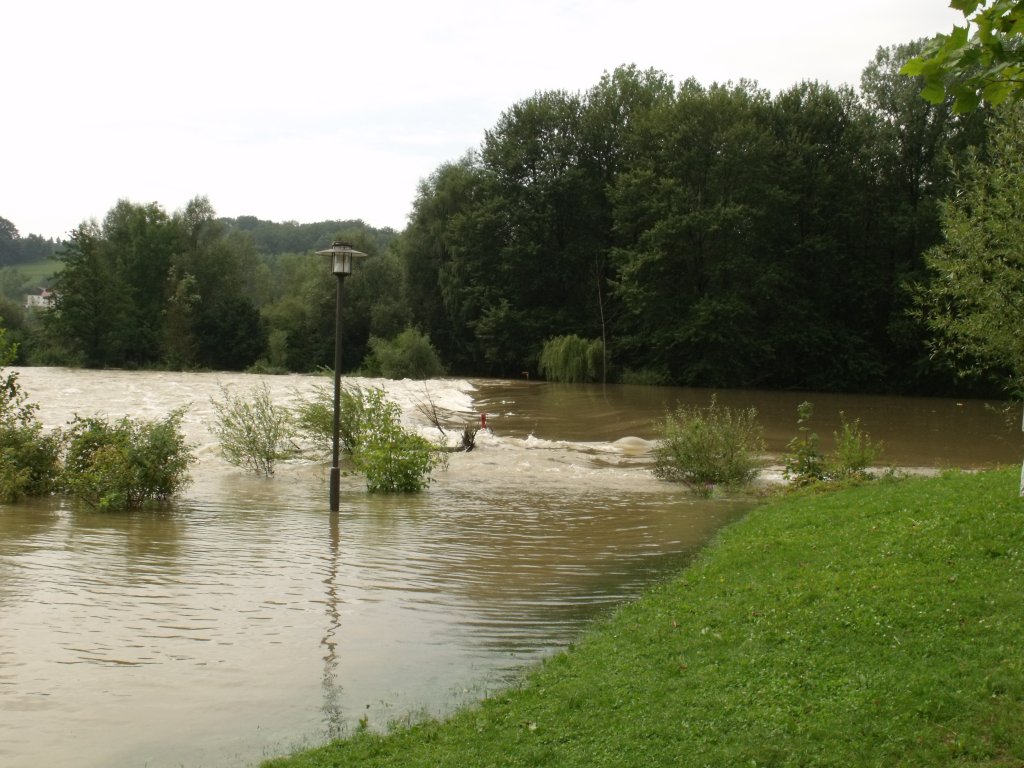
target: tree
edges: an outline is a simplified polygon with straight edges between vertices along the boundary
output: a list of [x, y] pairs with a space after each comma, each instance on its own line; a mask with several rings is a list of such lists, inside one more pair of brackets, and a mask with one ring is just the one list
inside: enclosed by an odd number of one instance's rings
[[816, 82], [804, 82], [779, 93], [772, 102], [773, 136], [777, 144], [772, 194], [763, 201], [770, 227], [761, 269], [769, 273], [775, 308], [763, 316], [763, 335], [771, 339], [773, 352], [767, 384], [823, 390], [878, 388], [885, 375], [889, 348], [887, 299], [893, 287], [878, 263], [884, 252], [869, 234], [876, 212], [877, 183], [868, 160], [877, 149], [871, 140], [878, 134], [861, 99], [849, 88], [836, 89]]
[[776, 148], [772, 137], [768, 96], [751, 82], [705, 88], [693, 80], [686, 81], [671, 106], [651, 114], [636, 139], [649, 147], [631, 168], [618, 176], [612, 193], [618, 246], [613, 255], [617, 276], [614, 282], [615, 296], [623, 308], [617, 347], [624, 363], [669, 372], [674, 381], [685, 384], [747, 386], [762, 383], [773, 356], [769, 338], [761, 333], [771, 294], [771, 270], [764, 268], [765, 237], [771, 230], [764, 204], [773, 194]]
[[[241, 370], [255, 362], [265, 351], [266, 333], [259, 311], [250, 295], [255, 291], [251, 276], [256, 274], [257, 259], [251, 238], [243, 233], [229, 234], [206, 197], [192, 198], [173, 218], [180, 234], [179, 247], [167, 269], [175, 268], [170, 275], [172, 280], [190, 279], [184, 298], [177, 293], [166, 294], [167, 288], [178, 290], [183, 287], [168, 281], [168, 271], [165, 271], [165, 300], [183, 298], [190, 304], [187, 314], [165, 313], [164, 322], [185, 323], [186, 327], [176, 329], [176, 339], [187, 340], [190, 333], [194, 341], [195, 364], [205, 367]], [[188, 344], [175, 350], [189, 349]], [[165, 340], [169, 330], [165, 327]]]
[[442, 164], [426, 179], [420, 182], [409, 223], [397, 241], [395, 251], [403, 266], [405, 294], [411, 317], [429, 334], [442, 356], [460, 369], [467, 369], [471, 358], [469, 328], [459, 317], [459, 304], [455, 295], [443, 292], [443, 275], [458, 273], [452, 263], [462, 255], [456, 234], [459, 220], [468, 213], [479, 200], [484, 188], [484, 173], [476, 153], [470, 152], [457, 161]]
[[150, 364], [160, 361], [164, 319], [163, 312], [169, 271], [174, 254], [181, 249], [181, 232], [179, 227], [157, 203], [140, 205], [121, 199], [108, 213], [103, 222], [103, 253], [110, 269], [116, 273], [124, 292], [121, 310], [126, 314], [127, 323], [114, 329], [124, 359], [111, 363], [141, 365]]
[[921, 76], [924, 80], [923, 97], [935, 105], [953, 98], [953, 110], [958, 113], [974, 112], [983, 102], [996, 107], [1009, 99], [1015, 99], [1024, 94], [1024, 47], [1020, 38], [1024, 30], [1024, 0], [951, 0], [950, 7], [961, 11], [967, 23], [964, 27], [955, 26], [950, 34], [938, 34], [920, 54], [905, 64], [901, 71], [906, 75]]
[[960, 192], [945, 202], [942, 209], [945, 241], [924, 254], [931, 280], [918, 288], [920, 316], [935, 334], [934, 345], [936, 351], [949, 354], [959, 362], [962, 371], [969, 372], [981, 366], [1011, 374], [1011, 387], [1019, 394], [1024, 394], [1024, 336], [1019, 332], [1024, 325], [1024, 253], [1019, 246], [1024, 239], [1024, 107], [1017, 106], [1005, 112], [991, 140], [989, 164], [975, 157], [968, 162], [959, 175]]
[[[930, 279], [918, 287], [918, 315], [934, 333], [933, 348], [957, 361], [961, 372], [972, 373], [980, 370], [1008, 375], [1010, 388], [1019, 397], [1024, 395], [1024, 269], [1024, 253], [1019, 246], [1024, 239], [1024, 105], [1019, 104], [1005, 110], [990, 142], [988, 163], [972, 157], [961, 172], [959, 193], [945, 202], [942, 209], [945, 241], [925, 253]], [[1020, 490], [1024, 496], [1024, 468]]]
[[87, 366], [98, 367], [123, 364], [126, 356], [120, 329], [130, 324], [131, 310], [124, 276], [112, 263], [102, 231], [94, 220], [83, 224], [72, 232], [59, 258], [65, 264], [55, 282], [55, 306], [45, 317], [46, 328], [52, 339], [69, 353], [70, 358]]
[[55, 342], [68, 349], [72, 358], [90, 366], [133, 366], [153, 364], [161, 360], [165, 296], [172, 257], [181, 247], [180, 229], [157, 204], [138, 205], [121, 199], [109, 212], [101, 226], [94, 221], [85, 223], [73, 231], [58, 257], [65, 265], [55, 280], [56, 308], [45, 320]]
[[986, 115], [955, 116], [949, 101], [933, 104], [923, 101], [919, 94], [924, 80], [899, 74], [904, 64], [922, 51], [926, 41], [920, 40], [879, 50], [862, 74], [861, 91], [872, 124], [870, 149], [865, 158], [875, 176], [875, 183], [866, 189], [866, 198], [872, 211], [864, 236], [868, 246], [866, 256], [872, 271], [860, 275], [876, 287], [861, 305], [870, 318], [873, 347], [884, 343], [892, 352], [886, 378], [913, 386], [935, 386], [935, 381], [948, 379], [948, 370], [936, 371], [936, 366], [921, 355], [926, 343], [922, 326], [907, 321], [912, 299], [902, 286], [923, 277], [922, 252], [942, 240], [939, 202], [953, 191], [951, 163], [963, 158], [968, 147], [985, 144]]
[[0, 266], [16, 263], [17, 259], [16, 257], [19, 235], [17, 228], [14, 224], [7, 219], [0, 217]]

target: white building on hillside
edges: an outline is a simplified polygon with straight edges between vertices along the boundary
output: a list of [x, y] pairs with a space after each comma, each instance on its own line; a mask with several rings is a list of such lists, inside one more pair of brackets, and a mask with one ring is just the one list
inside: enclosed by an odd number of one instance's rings
[[53, 293], [46, 289], [40, 289], [39, 293], [26, 295], [24, 305], [26, 309], [39, 310], [46, 310], [52, 308], [54, 301]]

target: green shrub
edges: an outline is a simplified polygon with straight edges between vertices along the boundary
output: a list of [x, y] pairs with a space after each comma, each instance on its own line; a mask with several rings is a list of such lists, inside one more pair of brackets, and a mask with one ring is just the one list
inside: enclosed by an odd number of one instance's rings
[[0, 502], [14, 502], [26, 496], [43, 495], [53, 490], [59, 473], [59, 436], [45, 436], [36, 415], [38, 406], [29, 401], [19, 382], [17, 373], [3, 370], [14, 359], [18, 346], [7, 341], [5, 329], [0, 328]]
[[225, 387], [221, 386], [222, 400], [211, 400], [216, 416], [212, 430], [220, 442], [223, 456], [230, 463], [268, 477], [274, 475], [275, 463], [290, 452], [292, 431], [291, 414], [287, 409], [274, 406], [268, 386], [262, 382], [244, 395], [234, 395]]
[[423, 490], [429, 483], [431, 471], [441, 462], [439, 449], [424, 438], [405, 430], [400, 423], [401, 411], [397, 404], [386, 399], [383, 389], [373, 388], [361, 392], [362, 416], [351, 458], [356, 469], [365, 476], [368, 490], [372, 492], [413, 492]]
[[555, 337], [545, 342], [538, 360], [538, 372], [549, 381], [567, 383], [582, 383], [599, 379], [603, 367], [603, 345], [600, 339], [586, 340], [574, 334]]
[[784, 467], [783, 476], [797, 485], [804, 485], [825, 479], [826, 472], [824, 457], [820, 450], [820, 440], [818, 435], [812, 431], [808, 425], [813, 414], [813, 404], [807, 401], [798, 404], [798, 435], [791, 439], [787, 446], [787, 453], [783, 456]]
[[813, 413], [813, 404], [805, 401], [798, 406], [798, 435], [789, 442], [787, 454], [783, 457], [785, 478], [800, 486], [818, 482], [829, 482], [869, 476], [868, 469], [882, 454], [883, 447], [881, 443], [872, 441], [869, 435], [861, 429], [860, 420], [848, 421], [844, 413], [840, 412], [840, 430], [834, 433], [834, 450], [826, 456], [821, 452], [819, 436], [808, 427]]
[[741, 486], [750, 483], [757, 474], [760, 466], [760, 454], [764, 451], [763, 430], [757, 420], [755, 408], [733, 409], [718, 404], [713, 396], [707, 408], [679, 407], [674, 413], [668, 414], [659, 426], [660, 440], [655, 450], [655, 475], [662, 479], [686, 483], [701, 493], [709, 493], [713, 485]]
[[39, 425], [22, 426], [0, 425], [0, 502], [14, 502], [27, 496], [39, 496], [48, 494], [55, 488], [59, 473], [60, 442], [56, 436], [44, 435]]
[[833, 433], [835, 444], [834, 451], [826, 458], [826, 473], [829, 479], [839, 480], [854, 477], [867, 477], [869, 468], [876, 462], [883, 452], [883, 443], [872, 441], [867, 433], [862, 431], [859, 418], [849, 423], [841, 410], [840, 413], [841, 431]]
[[621, 375], [620, 380], [623, 384], [651, 386], [662, 386], [670, 384], [671, 378], [666, 370], [654, 368], [643, 368], [638, 370], [628, 369], [624, 370]]
[[126, 416], [112, 423], [104, 419], [76, 417], [64, 434], [65, 451], [62, 484], [71, 494], [93, 506], [114, 509], [136, 509], [153, 500], [164, 500], [173, 497], [189, 482], [188, 469], [196, 459], [186, 444], [180, 428], [184, 410], [179, 408], [162, 420], [140, 422]]
[[[299, 403], [294, 412], [294, 423], [298, 433], [313, 445], [314, 452], [319, 456], [330, 456], [333, 448], [333, 389], [318, 386], [314, 388], [313, 400]], [[339, 395], [339, 446], [344, 453], [351, 456], [355, 449], [366, 417], [366, 406], [365, 393], [359, 385], [342, 383]]]
[[364, 360], [363, 367], [367, 374], [392, 379], [427, 379], [443, 376], [446, 371], [437, 352], [426, 335], [413, 328], [408, 328], [389, 341], [371, 335], [369, 340], [370, 352]]
[[[421, 436], [409, 432], [401, 426], [401, 411], [397, 403], [387, 399], [384, 390], [343, 384], [340, 391], [339, 428], [339, 446], [350, 458], [354, 469], [365, 476], [368, 490], [372, 492], [416, 492], [428, 486], [432, 469], [444, 464], [446, 457], [442, 450]], [[314, 445], [314, 450], [320, 455], [331, 455], [333, 439], [333, 391], [325, 387], [316, 387], [313, 400], [300, 404], [295, 410], [295, 423], [298, 431]]]

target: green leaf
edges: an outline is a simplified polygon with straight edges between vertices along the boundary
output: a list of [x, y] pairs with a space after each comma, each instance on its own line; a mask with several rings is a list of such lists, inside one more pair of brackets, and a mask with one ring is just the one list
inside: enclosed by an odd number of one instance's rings
[[940, 104], [945, 101], [946, 95], [946, 91], [940, 79], [929, 80], [922, 90], [921, 95], [925, 100], [933, 104]]
[[911, 76], [917, 76], [923, 74], [926, 62], [920, 57], [916, 57], [909, 60], [900, 70], [900, 74]]
[[974, 13], [980, 3], [980, 0], [953, 0], [949, 3], [951, 8], [962, 11], [965, 17], [969, 16], [970, 14]]
[[1007, 80], [1000, 80], [989, 84], [984, 88], [982, 94], [984, 99], [989, 103], [996, 106], [1003, 103], [1017, 88], [1016, 84]]
[[981, 100], [977, 92], [972, 88], [966, 86], [962, 86], [955, 89], [955, 99], [953, 105], [953, 111], [957, 114], [966, 114], [974, 112], [978, 109]]
[[954, 26], [952, 31], [945, 41], [944, 48], [949, 51], [964, 47], [969, 42], [968, 27]]

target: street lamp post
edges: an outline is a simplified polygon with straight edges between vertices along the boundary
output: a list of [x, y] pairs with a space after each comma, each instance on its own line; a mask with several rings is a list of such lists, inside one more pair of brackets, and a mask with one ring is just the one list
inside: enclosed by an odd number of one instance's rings
[[334, 390], [333, 395], [333, 424], [332, 465], [330, 473], [330, 512], [339, 512], [339, 498], [340, 476], [339, 463], [340, 457], [339, 448], [340, 426], [340, 391], [342, 355], [342, 291], [344, 278], [352, 273], [354, 261], [368, 255], [354, 249], [350, 244], [339, 241], [335, 241], [330, 248], [315, 252], [319, 255], [331, 257], [331, 269], [337, 280], [335, 316]]

